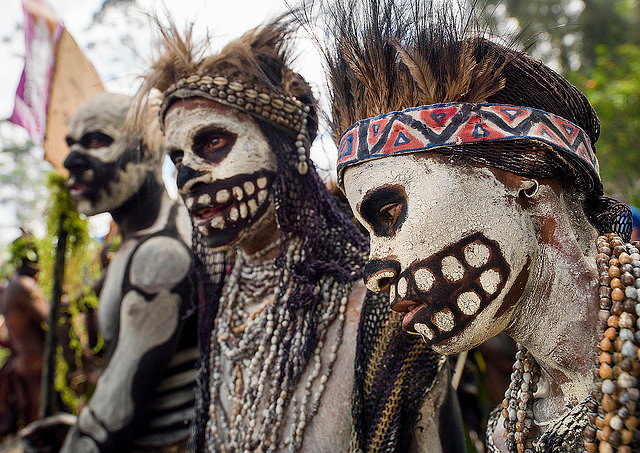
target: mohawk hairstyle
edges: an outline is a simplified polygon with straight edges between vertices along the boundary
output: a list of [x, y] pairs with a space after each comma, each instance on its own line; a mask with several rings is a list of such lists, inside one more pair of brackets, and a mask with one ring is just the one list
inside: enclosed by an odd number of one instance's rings
[[488, 30], [482, 29], [474, 7], [442, 2], [436, 6], [432, 2], [420, 0], [336, 0], [322, 10], [327, 30], [331, 30], [324, 56], [326, 61], [335, 140], [352, 124], [359, 120], [416, 106], [452, 102], [483, 103], [504, 103], [541, 109], [558, 115], [580, 126], [595, 143], [599, 134], [599, 123], [593, 110], [583, 94], [558, 74], [515, 48], [515, 41], [504, 46], [488, 40]]

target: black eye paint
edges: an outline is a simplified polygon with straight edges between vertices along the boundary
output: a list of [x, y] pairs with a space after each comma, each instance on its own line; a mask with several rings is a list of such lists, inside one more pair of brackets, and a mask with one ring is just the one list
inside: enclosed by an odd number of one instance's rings
[[229, 153], [233, 147], [238, 136], [216, 126], [212, 128], [206, 128], [197, 132], [193, 138], [192, 148], [195, 153], [209, 162], [216, 164], [223, 160]]
[[370, 191], [366, 194], [360, 206], [360, 215], [372, 226], [375, 235], [382, 237], [392, 237], [406, 219], [407, 215], [407, 198], [405, 188], [400, 185], [385, 185]]
[[106, 147], [110, 146], [113, 142], [113, 138], [103, 133], [99, 132], [88, 132], [81, 137], [80, 144], [84, 147], [90, 149], [94, 149], [99, 148]]

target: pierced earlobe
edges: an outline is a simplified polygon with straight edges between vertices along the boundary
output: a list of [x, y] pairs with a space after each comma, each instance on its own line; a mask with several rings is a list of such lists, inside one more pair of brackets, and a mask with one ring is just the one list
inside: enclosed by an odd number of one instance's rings
[[527, 198], [533, 198], [537, 193], [539, 189], [539, 184], [537, 180], [533, 179], [530, 180], [526, 181], [525, 181], [522, 186], [520, 192]]

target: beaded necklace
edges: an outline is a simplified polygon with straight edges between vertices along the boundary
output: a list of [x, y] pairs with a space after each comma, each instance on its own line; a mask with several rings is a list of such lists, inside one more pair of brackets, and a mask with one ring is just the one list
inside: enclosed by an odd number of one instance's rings
[[[237, 452], [242, 451], [296, 451], [300, 449], [305, 429], [315, 414], [336, 360], [342, 340], [347, 303], [351, 285], [338, 283], [332, 277], [322, 277], [313, 292], [321, 296], [316, 308], [305, 315], [302, 311], [288, 309], [287, 302], [293, 289], [289, 268], [305, 259], [300, 239], [291, 239], [287, 245], [285, 269], [278, 269], [275, 260], [253, 261], [241, 251], [225, 284], [220, 298], [219, 313], [211, 335], [210, 382], [211, 403], [206, 433], [209, 451]], [[337, 333], [327, 358], [321, 357], [328, 328], [337, 319]], [[312, 336], [318, 339], [309, 360], [304, 360], [304, 346]], [[307, 370], [302, 397], [297, 399], [293, 396], [300, 383], [302, 374]], [[231, 383], [225, 380], [225, 364], [235, 376]], [[225, 408], [220, 393], [229, 395], [230, 407]], [[249, 304], [255, 306], [253, 311], [245, 310]]]
[[[577, 448], [583, 448], [589, 452], [607, 452], [631, 453], [638, 424], [637, 402], [640, 397], [637, 378], [640, 374], [640, 275], [640, 254], [638, 243], [626, 244], [615, 234], [608, 234], [597, 239], [598, 252], [596, 259], [599, 275], [599, 283], [598, 344], [596, 348], [595, 388], [592, 394], [558, 420], [552, 421], [548, 430], [537, 438], [532, 408], [533, 396], [540, 378], [540, 369], [534, 358], [523, 346], [519, 345], [509, 387], [502, 404], [506, 443], [509, 453], [528, 453], [550, 451], [573, 451]], [[492, 434], [498, 414], [493, 414], [488, 431], [487, 442], [489, 451], [499, 451], [493, 441]]]

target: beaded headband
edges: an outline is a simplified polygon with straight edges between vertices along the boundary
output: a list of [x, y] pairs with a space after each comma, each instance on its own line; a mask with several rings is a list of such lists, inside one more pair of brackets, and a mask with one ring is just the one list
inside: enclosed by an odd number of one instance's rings
[[533, 140], [545, 143], [566, 156], [576, 157], [578, 163], [583, 165], [595, 180], [599, 181], [599, 165], [588, 135], [578, 126], [558, 116], [538, 109], [501, 104], [448, 103], [422, 106], [385, 114], [356, 122], [342, 136], [339, 143], [337, 169], [339, 186], [343, 187], [342, 177], [346, 167], [362, 162], [394, 155], [413, 153], [464, 144], [513, 140]]
[[175, 99], [183, 99], [193, 97], [202, 97], [239, 110], [271, 124], [290, 133], [296, 137], [295, 145], [297, 150], [298, 158], [297, 170], [299, 174], [304, 175], [308, 172], [308, 151], [311, 145], [307, 125], [307, 118], [310, 108], [294, 96], [286, 96], [266, 91], [237, 80], [231, 80], [223, 76], [214, 77], [206, 75], [192, 75], [180, 79], [169, 87], [164, 93], [162, 104], [158, 112], [161, 128], [164, 133], [164, 120], [167, 110]]

